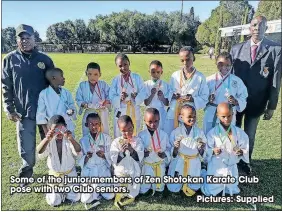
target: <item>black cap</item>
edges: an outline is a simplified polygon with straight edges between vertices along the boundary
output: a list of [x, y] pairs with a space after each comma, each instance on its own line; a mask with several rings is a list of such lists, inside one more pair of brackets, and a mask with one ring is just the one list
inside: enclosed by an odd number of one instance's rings
[[32, 35], [34, 34], [34, 30], [33, 27], [32, 27], [28, 25], [23, 24], [19, 25], [16, 29], [16, 35], [18, 36], [22, 33], [24, 32], [30, 34], [28, 35]]

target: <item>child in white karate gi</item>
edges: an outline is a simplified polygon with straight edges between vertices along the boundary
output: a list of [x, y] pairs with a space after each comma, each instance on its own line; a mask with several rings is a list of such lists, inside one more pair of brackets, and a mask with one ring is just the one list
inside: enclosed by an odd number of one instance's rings
[[205, 112], [203, 124], [203, 129], [206, 135], [218, 122], [216, 114], [216, 108], [219, 103], [227, 102], [233, 106], [233, 116], [232, 123], [235, 124], [236, 122], [236, 111], [241, 112], [245, 109], [246, 105], [246, 100], [248, 96], [247, 88], [246, 87], [241, 79], [233, 74], [231, 74], [232, 58], [230, 54], [226, 52], [221, 52], [217, 57], [216, 61], [218, 72], [212, 75], [207, 78], [207, 82], [209, 89], [210, 96], [209, 97], [209, 102], [205, 108]]
[[[65, 175], [69, 177], [77, 177], [75, 166], [76, 157], [80, 156], [81, 152], [81, 148], [79, 144], [74, 139], [71, 132], [66, 128], [66, 123], [63, 117], [59, 115], [54, 115], [48, 122], [48, 131], [45, 138], [41, 142], [37, 147], [38, 158], [43, 159], [48, 157], [47, 161], [47, 165], [49, 169], [49, 175], [52, 175], [58, 178], [61, 177], [63, 180]], [[72, 191], [68, 193], [57, 193], [53, 190], [53, 192], [46, 194], [46, 200], [49, 205], [54, 206], [58, 206], [67, 199], [74, 203], [80, 199], [80, 194]], [[70, 184], [64, 185], [62, 182], [62, 186], [67, 186], [71, 187], [74, 185]], [[54, 184], [49, 184], [53, 189], [53, 188]]]
[[[206, 138], [203, 131], [197, 127], [196, 122], [196, 109], [189, 105], [184, 105], [181, 109], [181, 118], [184, 124], [172, 131], [170, 138], [171, 145], [173, 146], [172, 151], [172, 157], [171, 162], [169, 166], [168, 175], [175, 177], [179, 177], [180, 175], [184, 177], [190, 176], [193, 177], [201, 177], [201, 160], [204, 160], [205, 155]], [[201, 182], [197, 184], [167, 184], [168, 189], [172, 192], [178, 192], [182, 190], [186, 196], [193, 196], [197, 190], [199, 190], [201, 186]]]
[[141, 119], [140, 104], [145, 100], [144, 84], [143, 80], [138, 74], [131, 72], [129, 68], [130, 64], [129, 58], [125, 54], [121, 53], [116, 56], [115, 61], [116, 65], [120, 71], [120, 75], [113, 79], [109, 94], [109, 97], [114, 108], [114, 138], [121, 136], [117, 123], [118, 118], [122, 115], [126, 115], [130, 116], [133, 122], [135, 128], [134, 131], [134, 135], [137, 135], [140, 129], [141, 123]]
[[[114, 169], [114, 174], [118, 177], [131, 177], [133, 182], [135, 177], [140, 177], [141, 173], [140, 163], [143, 159], [144, 155], [144, 148], [141, 140], [139, 137], [133, 136], [134, 126], [131, 118], [126, 115], [122, 115], [118, 120], [118, 126], [122, 135], [121, 137], [114, 139], [111, 145], [110, 154]], [[134, 183], [125, 185], [128, 189], [130, 193], [120, 193], [116, 194], [115, 202], [115, 206], [120, 207], [128, 204], [134, 202], [135, 198], [139, 193], [140, 188], [140, 184]]]
[[159, 111], [160, 115], [160, 121], [159, 128], [164, 131], [164, 127], [166, 118], [166, 113], [167, 107], [169, 104], [168, 98], [170, 93], [169, 86], [166, 82], [160, 79], [162, 74], [163, 74], [163, 69], [162, 64], [159, 60], [155, 60], [150, 63], [149, 70], [149, 72], [151, 76], [151, 80], [146, 81], [144, 84], [146, 96], [146, 100], [145, 98], [144, 103], [148, 108], [155, 108]]
[[102, 132], [109, 134], [109, 108], [110, 110], [109, 90], [110, 88], [106, 82], [98, 79], [101, 77], [101, 70], [99, 64], [92, 62], [87, 65], [86, 74], [89, 80], [81, 82], [77, 90], [76, 95], [76, 101], [79, 108], [79, 116], [84, 112], [82, 123], [82, 129], [83, 137], [89, 133], [89, 129], [85, 126], [87, 114], [94, 112], [97, 112], [101, 118], [102, 126]]
[[232, 106], [227, 103], [220, 103], [217, 107], [217, 115], [220, 121], [215, 127], [208, 132], [207, 137], [207, 155], [206, 159], [208, 163], [208, 167], [206, 173], [207, 175], [211, 175], [217, 177], [228, 177], [226, 176], [234, 177], [237, 181], [233, 184], [212, 184], [207, 182], [203, 185], [201, 189], [204, 194], [208, 196], [215, 196], [222, 192], [222, 196], [226, 193], [231, 195], [235, 194], [239, 194], [240, 190], [238, 187], [238, 171], [237, 164], [241, 158], [245, 163], [249, 163], [249, 140], [247, 134], [241, 129], [232, 124], [233, 112]]
[[[146, 125], [146, 129], [140, 132], [138, 136], [140, 137], [143, 143], [144, 149], [145, 147], [144, 154], [144, 159], [142, 165], [142, 175], [147, 175], [160, 178], [162, 182], [166, 170], [166, 166], [170, 163], [170, 156], [171, 152], [170, 151], [171, 147], [169, 141], [168, 135], [162, 130], [157, 128], [160, 122], [160, 115], [159, 111], [155, 108], [147, 108], [144, 115], [144, 120]], [[162, 192], [165, 186], [164, 183], [152, 184], [143, 183], [141, 186], [140, 193], [145, 193], [152, 189], [154, 193], [155, 191]]]
[[[101, 119], [97, 113], [89, 113], [86, 118], [86, 125], [89, 129], [89, 133], [83, 137], [80, 141], [81, 146], [83, 155], [80, 160], [79, 163], [81, 167], [81, 177], [111, 177], [111, 173], [110, 170], [111, 166], [110, 151], [111, 139], [109, 135], [101, 132]], [[81, 193], [81, 201], [86, 204], [100, 199], [100, 194], [95, 192], [91, 193]], [[114, 193], [101, 193], [101, 196], [108, 200], [114, 198]], [[94, 189], [98, 186], [112, 186], [108, 184], [93, 184], [91, 185]]]
[[71, 131], [74, 137], [75, 125], [74, 120], [76, 120], [76, 109], [75, 104], [73, 100], [72, 94], [66, 89], [62, 87], [65, 83], [65, 79], [63, 75], [63, 71], [58, 68], [53, 68], [46, 71], [46, 77], [50, 84], [47, 88], [41, 91], [39, 95], [38, 106], [36, 116], [36, 121], [37, 125], [42, 125], [44, 131], [46, 136], [48, 131], [47, 128], [47, 123], [50, 118], [55, 115], [59, 115], [63, 116], [65, 120], [67, 125], [67, 129]]
[[179, 126], [179, 122], [181, 122], [180, 116], [180, 111], [181, 107], [185, 104], [191, 105], [197, 110], [205, 108], [208, 101], [208, 97], [209, 93], [207, 84], [205, 76], [200, 72], [192, 65], [195, 60], [194, 52], [193, 47], [187, 46], [180, 49], [179, 55], [181, 62], [183, 66], [182, 69], [173, 73], [170, 80], [170, 105], [169, 109], [167, 113], [166, 122], [164, 130], [169, 136], [173, 129], [177, 128]]

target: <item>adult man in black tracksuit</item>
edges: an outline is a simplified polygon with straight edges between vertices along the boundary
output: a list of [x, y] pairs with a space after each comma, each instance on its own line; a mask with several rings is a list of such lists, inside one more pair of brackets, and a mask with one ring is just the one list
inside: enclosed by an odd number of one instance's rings
[[[18, 49], [6, 55], [3, 60], [2, 75], [1, 77], [3, 93], [4, 110], [7, 114], [7, 118], [17, 123], [17, 134], [18, 150], [23, 162], [23, 164], [19, 171], [19, 177], [31, 177], [33, 173], [33, 167], [35, 164], [36, 130], [36, 114], [39, 94], [47, 85], [47, 81], [45, 78], [45, 71], [50, 68], [54, 67], [53, 61], [46, 55], [38, 51], [35, 47], [34, 31], [32, 27], [27, 25], [22, 24], [17, 27], [16, 31], [18, 48]], [[44, 133], [42, 129], [43, 136], [41, 133], [41, 137], [44, 137]]]
[[[270, 120], [276, 108], [278, 102], [281, 79], [281, 46], [278, 44], [264, 37], [267, 26], [267, 22], [266, 18], [262, 16], [258, 16], [251, 21], [250, 27], [251, 39], [245, 42], [234, 45], [231, 50], [232, 58], [234, 62], [233, 66], [235, 75], [241, 78], [245, 84], [248, 90], [247, 106], [245, 110], [236, 116], [237, 121], [236, 125], [241, 127], [243, 115], [244, 117], [244, 129], [249, 137], [249, 142], [250, 160], [253, 151], [256, 131], [259, 120], [261, 115], [264, 114], [264, 120]], [[249, 164], [241, 164], [243, 169], [249, 174], [251, 170]]]

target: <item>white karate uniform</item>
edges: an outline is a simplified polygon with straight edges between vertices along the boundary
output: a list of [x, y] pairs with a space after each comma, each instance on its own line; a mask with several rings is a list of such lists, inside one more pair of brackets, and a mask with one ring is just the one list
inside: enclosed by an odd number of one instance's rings
[[[151, 102], [146, 108], [157, 108], [160, 114], [160, 118], [159, 129], [164, 130], [165, 120], [166, 120], [167, 106], [164, 105], [159, 99], [157, 93], [160, 89], [163, 93], [165, 98], [169, 99], [170, 92], [169, 85], [169, 84], [164, 81], [159, 79], [157, 82], [152, 81], [154, 80], [149, 80], [144, 83], [145, 91], [146, 94], [145, 99], [147, 99], [151, 94], [152, 87], [157, 89], [157, 91], [154, 97]], [[145, 127], [144, 125], [144, 129], [146, 129]]]
[[[198, 140], [200, 140], [204, 143], [208, 142], [207, 141], [203, 131], [195, 125], [191, 128], [189, 135], [187, 135], [187, 128], [183, 125], [172, 131], [170, 138], [170, 142], [172, 147], [171, 150], [172, 155], [174, 147], [174, 142], [181, 137], [185, 137], [180, 141], [180, 146], [178, 152], [178, 154], [174, 159], [173, 154], [172, 157], [171, 162], [169, 166], [168, 175], [174, 177], [176, 172], [178, 172], [178, 175], [184, 175], [184, 170], [185, 160], [179, 155], [182, 154], [188, 156], [194, 156], [196, 157], [189, 160], [189, 167], [187, 175], [189, 175], [192, 177], [200, 177], [201, 175], [201, 156], [195, 156], [199, 153], [198, 148]], [[172, 192], [179, 192], [183, 185], [184, 184], [167, 184], [168, 189]], [[197, 191], [201, 186], [201, 184], [189, 184], [187, 185], [191, 190]], [[206, 158], [206, 150], [202, 157], [202, 158]]]
[[[183, 96], [189, 94], [191, 94], [194, 100], [194, 103], [190, 102], [185, 103], [191, 105], [197, 110], [205, 108], [206, 105], [208, 101], [209, 90], [207, 85], [205, 76], [200, 72], [196, 70], [191, 80], [187, 80], [186, 82], [183, 74], [183, 70], [180, 70], [173, 73], [170, 80], [170, 94], [169, 98], [170, 102], [170, 107], [167, 113], [166, 121], [165, 125], [164, 130], [169, 136], [174, 128], [174, 119], [176, 107], [176, 99], [171, 100], [171, 99], [173, 95], [174, 94], [178, 93]], [[179, 117], [179, 121], [181, 121], [180, 119]]]
[[[54, 137], [48, 144], [44, 152], [40, 154], [38, 154], [39, 159], [43, 159], [47, 157], [47, 165], [49, 169], [49, 175], [53, 175], [53, 172], [66, 173], [65, 175], [69, 176], [70, 177], [77, 177], [77, 175], [75, 167], [75, 158], [81, 156], [81, 152], [77, 153], [75, 150], [73, 145], [64, 137], [62, 141], [63, 142], [62, 147], [62, 153], [61, 164], [60, 162], [57, 150], [56, 138]], [[55, 193], [54, 191], [51, 193], [47, 193], [46, 196], [46, 200], [49, 205], [54, 206], [60, 205], [64, 200], [66, 198], [74, 202], [78, 201], [80, 198], [80, 194], [78, 193], [74, 193], [72, 190], [68, 193], [64, 194], [60, 193]], [[67, 186], [71, 187], [75, 185], [76, 184], [68, 184], [63, 186]], [[52, 187], [55, 186], [52, 184], [48, 184]], [[63, 176], [61, 176], [62, 178], [63, 180]]]
[[81, 114], [84, 109], [80, 105], [84, 102], [86, 102], [91, 108], [86, 109], [84, 112], [82, 123], [82, 130], [83, 136], [88, 135], [89, 131], [88, 127], [85, 126], [86, 120], [88, 114], [93, 112], [97, 112], [100, 116], [103, 127], [103, 132], [107, 134], [109, 134], [109, 111], [107, 107], [103, 108], [101, 108], [101, 106], [100, 102], [104, 101], [105, 100], [110, 100], [109, 97], [109, 91], [110, 87], [108, 85], [105, 81], [99, 80], [98, 83], [98, 88], [96, 83], [95, 88], [95, 90], [92, 94], [90, 88], [89, 81], [85, 81], [81, 82], [77, 90], [76, 95], [76, 101], [79, 108], [79, 115]]
[[[209, 89], [209, 94], [215, 94], [215, 99], [213, 103], [217, 105], [221, 103], [228, 102], [228, 96], [232, 95], [237, 100], [239, 105], [234, 107], [233, 108], [233, 114], [232, 123], [235, 124], [236, 122], [236, 111], [241, 112], [245, 109], [246, 105], [246, 100], [248, 96], [248, 94], [247, 89], [242, 80], [238, 77], [232, 74], [229, 75], [224, 81], [221, 85], [219, 84], [221, 83], [223, 79], [220, 73], [217, 73], [212, 75], [207, 78], [207, 82]], [[203, 129], [206, 135], [213, 127], [213, 123], [214, 121], [214, 125], [219, 122], [216, 116], [216, 106], [208, 105], [207, 105], [205, 109], [204, 119], [203, 124]], [[216, 86], [220, 86], [220, 87], [218, 87], [216, 91], [215, 90]]]
[[[79, 165], [81, 166], [81, 177], [111, 177], [110, 166], [111, 166], [110, 151], [111, 140], [110, 136], [104, 133], [98, 134], [97, 139], [93, 145], [94, 140], [89, 133], [89, 134], [83, 137], [80, 141], [81, 146], [83, 155], [79, 161]], [[90, 203], [94, 200], [99, 199], [99, 193], [94, 192], [92, 193], [81, 193], [81, 201], [84, 203]], [[104, 198], [108, 200], [114, 197], [114, 193], [100, 193]], [[85, 159], [87, 155], [87, 152], [95, 152], [85, 165], [84, 163]], [[104, 152], [106, 159], [100, 157], [95, 153], [104, 148]], [[103, 186], [112, 186], [109, 184], [93, 184], [91, 185], [94, 189], [98, 186], [100, 187]]]
[[138, 137], [134, 137], [133, 136], [131, 145], [133, 149], [137, 152], [139, 160], [139, 162], [135, 161], [129, 154], [129, 153], [128, 149], [125, 153], [126, 153], [126, 157], [125, 157], [118, 163], [117, 164], [118, 155], [122, 155], [121, 149], [121, 145], [123, 145], [119, 142], [124, 138], [121, 137], [117, 137], [119, 138], [114, 139], [111, 145], [110, 152], [110, 154], [112, 162], [114, 168], [114, 172], [117, 177], [132, 177], [132, 182], [134, 183], [126, 185], [129, 191], [130, 192], [126, 195], [131, 198], [135, 198], [139, 193], [140, 188], [140, 184], [137, 184], [133, 182], [134, 178], [136, 177], [140, 177], [141, 174], [140, 161], [142, 161], [144, 156], [144, 148], [141, 139]]
[[[222, 191], [224, 196], [226, 192], [231, 195], [240, 193], [240, 190], [238, 187], [238, 171], [237, 164], [241, 158], [245, 163], [249, 163], [249, 139], [246, 133], [241, 129], [232, 124], [231, 126], [232, 136], [234, 141], [233, 145], [228, 137], [224, 129], [219, 122], [215, 127], [208, 132], [207, 137], [208, 141], [207, 146], [207, 153], [206, 158], [208, 162], [208, 165], [206, 174], [220, 177], [229, 175], [236, 178], [236, 184], [212, 184], [205, 182], [201, 189], [204, 194], [208, 196], [214, 196], [218, 194]], [[243, 150], [243, 156], [236, 156], [233, 150], [235, 143], [239, 148]], [[213, 149], [216, 147], [221, 148], [222, 152], [218, 155], [213, 155]]]
[[[127, 103], [130, 99], [131, 100], [135, 109], [136, 126], [133, 127], [136, 128], [137, 133], [135, 134], [137, 135], [140, 129], [140, 125], [141, 115], [140, 106], [143, 102], [145, 98], [144, 85], [144, 83], [142, 79], [138, 74], [130, 72], [130, 76], [129, 83], [125, 82], [121, 74], [113, 79], [109, 94], [109, 99], [111, 99], [112, 104], [114, 108], [114, 136], [115, 138], [120, 136], [121, 134], [118, 127], [117, 122], [118, 118], [117, 115], [120, 110], [120, 116], [125, 115], [126, 115], [127, 107], [126, 101]], [[128, 94], [128, 96], [122, 103], [120, 100], [121, 94], [123, 90]], [[135, 93], [133, 92], [137, 92], [137, 95], [135, 99], [131, 98], [131, 93]], [[132, 109], [130, 115], [132, 119]], [[122, 81], [124, 84], [123, 89], [122, 86]], [[132, 84], [133, 82], [133, 87], [129, 84]], [[131, 81], [132, 78], [132, 83]]]
[[[38, 106], [36, 116], [36, 121], [37, 125], [41, 125], [46, 124], [51, 117], [55, 115], [59, 115], [63, 116], [65, 120], [67, 125], [67, 129], [71, 131], [74, 137], [75, 125], [74, 120], [76, 120], [76, 110], [75, 104], [73, 100], [72, 95], [69, 91], [62, 87], [61, 86], [61, 90], [60, 95], [55, 92], [53, 88], [50, 86], [40, 92], [38, 102]], [[75, 111], [73, 115], [71, 116], [67, 115], [67, 111], [68, 109], [72, 109]]]
[[[142, 131], [141, 131], [138, 136], [140, 137], [143, 143], [145, 149], [149, 150], [150, 152], [149, 156], [144, 158], [142, 165], [142, 175], [149, 175], [153, 177], [159, 177], [162, 179], [165, 174], [166, 168], [170, 161], [171, 155], [171, 147], [170, 145], [168, 136], [164, 131], [160, 130], [155, 131], [152, 137], [149, 131], [147, 129]], [[164, 189], [164, 183], [160, 183], [159, 188], [154, 184], [147, 184], [143, 183], [142, 185], [141, 183], [140, 193], [145, 193], [150, 189], [152, 189], [158, 191], [163, 191]], [[156, 176], [156, 174], [154, 170], [154, 167], [149, 164], [160, 163], [158, 162], [162, 163], [159, 165], [160, 169], [160, 175]], [[167, 157], [163, 159], [158, 156], [157, 151], [163, 152], [165, 153]], [[154, 151], [154, 147], [155, 145], [156, 152]]]

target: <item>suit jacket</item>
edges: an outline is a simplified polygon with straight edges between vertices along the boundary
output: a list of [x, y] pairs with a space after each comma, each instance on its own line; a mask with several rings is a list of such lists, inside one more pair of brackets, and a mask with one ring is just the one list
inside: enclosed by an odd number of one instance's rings
[[262, 114], [266, 108], [271, 110], [275, 110], [278, 102], [281, 80], [281, 46], [273, 41], [264, 38], [261, 43], [259, 48], [257, 52], [256, 59], [251, 63], [251, 40], [246, 41], [242, 43], [237, 44], [233, 46], [230, 53], [232, 57], [233, 61], [233, 71], [235, 75], [242, 79], [247, 88], [248, 92], [247, 104], [246, 108], [244, 112], [252, 116], [258, 117]]

